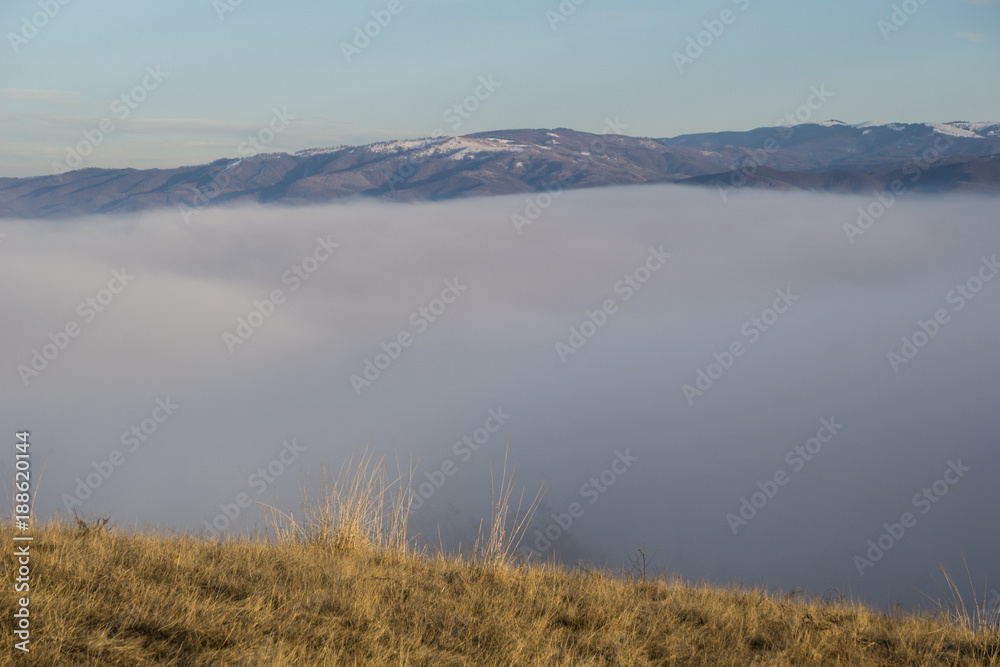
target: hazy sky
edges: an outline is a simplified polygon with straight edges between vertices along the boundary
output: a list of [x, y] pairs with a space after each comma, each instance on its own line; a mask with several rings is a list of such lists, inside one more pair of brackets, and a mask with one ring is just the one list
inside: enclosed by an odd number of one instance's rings
[[[88, 166], [176, 166], [236, 155], [239, 142], [265, 128], [277, 109], [295, 118], [268, 145], [268, 150], [289, 150], [431, 134], [437, 127], [456, 134], [521, 127], [567, 127], [600, 133], [613, 118], [624, 133], [655, 137], [771, 125], [806, 102], [814, 85], [832, 93], [814, 119], [909, 121], [998, 120], [1000, 105], [1000, 5], [994, 0], [912, 0], [910, 16], [889, 1], [849, 0], [828, 3], [748, 0], [655, 2], [644, 0], [577, 0], [551, 1], [419, 0], [349, 2], [234, 0], [176, 0], [160, 3], [107, 0], [14, 0], [0, 7], [4, 43], [0, 50], [0, 176], [51, 174], [53, 164], [108, 119]], [[481, 97], [457, 128], [445, 113], [478, 91]], [[380, 15], [385, 26], [370, 25], [370, 43], [345, 56], [343, 46]], [[689, 45], [688, 38], [702, 42], [701, 52]], [[499, 84], [482, 87], [479, 77]], [[691, 59], [678, 64], [675, 52]]]
[[[977, 586], [1000, 579], [1000, 544], [990, 513], [1000, 502], [997, 397], [1000, 393], [996, 332], [1000, 326], [1000, 240], [994, 199], [970, 196], [903, 199], [851, 244], [843, 228], [871, 198], [747, 191], [724, 202], [710, 189], [646, 186], [567, 192], [519, 235], [509, 217], [525, 205], [519, 195], [410, 206], [369, 203], [317, 207], [208, 209], [188, 223], [172, 208], [133, 216], [0, 223], [0, 310], [0, 424], [32, 431], [39, 517], [73, 511], [214, 534], [205, 522], [243, 532], [259, 524], [260, 505], [236, 510], [239, 495], [298, 513], [299, 488], [366, 447], [418, 465], [415, 489], [421, 495], [410, 526], [430, 542], [469, 545], [489, 508], [490, 464], [500, 467], [506, 447], [529, 495], [545, 484], [546, 496], [527, 543], [572, 564], [579, 558], [617, 566], [640, 546], [654, 559], [650, 567], [697, 579], [853, 593], [882, 604], [926, 602], [940, 562], [964, 581], [963, 555]], [[575, 502], [583, 510], [565, 534], [558, 529]], [[866, 563], [869, 539], [888, 546]], [[548, 550], [534, 530], [558, 535]], [[0, 477], [11, 479], [11, 458], [0, 462]]]

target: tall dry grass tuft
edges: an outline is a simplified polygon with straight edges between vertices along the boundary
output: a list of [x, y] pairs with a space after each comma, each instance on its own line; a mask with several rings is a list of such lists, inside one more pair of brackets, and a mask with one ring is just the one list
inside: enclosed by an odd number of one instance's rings
[[947, 597], [946, 602], [930, 598], [935, 604], [939, 612], [946, 618], [949, 623], [965, 632], [969, 637], [978, 633], [992, 635], [995, 641], [1000, 641], [1000, 607], [985, 589], [981, 601], [976, 592], [976, 588], [967, 564], [963, 558], [972, 596], [970, 608], [956, 581], [943, 565], [939, 567], [944, 578]]
[[[632, 576], [617, 576], [613, 571], [573, 572], [553, 562], [509, 567], [543, 491], [523, 512], [523, 490], [516, 508], [512, 504], [516, 476], [505, 464], [499, 487], [492, 486], [493, 513], [488, 531], [481, 528], [474, 559], [440, 554], [436, 559], [408, 546], [406, 532], [413, 471], [389, 475], [384, 460], [366, 452], [331, 477], [325, 473], [317, 496], [305, 491], [299, 519], [271, 507], [268, 540], [233, 537], [222, 542], [193, 535], [118, 529], [104, 520], [52, 521], [36, 527], [31, 548], [31, 661], [41, 666], [92, 665], [127, 667], [162, 665], [514, 665], [532, 667], [559, 665], [805, 665], [822, 664], [870, 667], [932, 665], [1000, 667], [1000, 639], [995, 632], [945, 614], [886, 614], [854, 602], [774, 595], [760, 589], [720, 588], [663, 576], [645, 577], [644, 550], [637, 551]], [[0, 635], [12, 638], [19, 592], [9, 585], [0, 589]], [[0, 569], [12, 574], [21, 564], [12, 549], [0, 550]], [[16, 527], [0, 521], [0, 542], [11, 543]], [[0, 653], [0, 665], [12, 664], [10, 647]]]
[[327, 468], [323, 467], [319, 493], [314, 496], [307, 480], [304, 490], [300, 519], [269, 505], [264, 505], [268, 529], [279, 543], [306, 543], [330, 546], [340, 550], [370, 549], [405, 554], [408, 549], [407, 527], [413, 469], [402, 473], [397, 459], [397, 475], [393, 478], [389, 475], [384, 456], [375, 457], [367, 448], [357, 460], [353, 456], [343, 464], [337, 475], [331, 476]]
[[[308, 479], [303, 490], [303, 500], [299, 518], [264, 503], [266, 535], [281, 544], [317, 544], [347, 551], [363, 549], [406, 555], [411, 551], [408, 535], [408, 518], [412, 491], [413, 467], [404, 473], [396, 461], [396, 477], [389, 476], [384, 455], [376, 458], [367, 448], [356, 460], [353, 456], [342, 465], [338, 474], [332, 477], [324, 466], [318, 494], [313, 494]], [[543, 494], [541, 487], [532, 501], [526, 505], [523, 488], [515, 508], [511, 501], [518, 477], [512, 468], [508, 471], [508, 452], [505, 452], [503, 471], [498, 485], [490, 466], [492, 511], [488, 531], [484, 533], [482, 520], [473, 549], [473, 562], [481, 567], [495, 570], [514, 565], [519, 559], [517, 551]]]
[[517, 478], [513, 468], [509, 478], [507, 474], [509, 449], [505, 454], [503, 473], [498, 490], [495, 485], [492, 464], [490, 465], [492, 514], [488, 533], [484, 537], [482, 521], [480, 522], [479, 533], [473, 549], [475, 560], [480, 566], [493, 569], [500, 569], [512, 565], [518, 560], [517, 550], [543, 495], [543, 490], [541, 486], [535, 497], [527, 507], [523, 506], [524, 492], [523, 488], [511, 519], [511, 498]]

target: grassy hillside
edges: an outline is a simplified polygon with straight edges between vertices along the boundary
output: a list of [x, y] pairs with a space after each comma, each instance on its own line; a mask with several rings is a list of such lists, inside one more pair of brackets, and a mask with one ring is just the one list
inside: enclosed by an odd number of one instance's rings
[[[1000, 665], [1000, 637], [995, 629], [976, 630], [956, 616], [887, 615], [857, 604], [772, 595], [759, 590], [718, 588], [665, 578], [652, 579], [511, 562], [510, 538], [518, 529], [496, 521], [472, 557], [461, 558], [415, 552], [398, 536], [406, 521], [398, 503], [382, 503], [372, 477], [358, 476], [307, 510], [300, 524], [278, 513], [271, 536], [217, 541], [199, 537], [102, 528], [93, 523], [50, 522], [33, 530], [31, 597], [31, 655], [12, 650], [16, 593], [7, 584], [0, 599], [0, 632], [7, 639], [0, 663], [44, 665], [547, 665]], [[2, 562], [9, 582], [16, 567], [13, 549], [3, 549]], [[0, 539], [11, 545], [14, 530], [8, 524], [0, 530]], [[500, 493], [500, 506], [506, 507], [509, 494]]]

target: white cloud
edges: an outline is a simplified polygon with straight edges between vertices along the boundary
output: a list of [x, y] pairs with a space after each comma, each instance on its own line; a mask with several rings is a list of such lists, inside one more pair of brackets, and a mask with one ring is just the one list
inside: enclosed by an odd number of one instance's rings
[[[35, 513], [48, 517], [117, 444], [119, 434], [149, 415], [155, 399], [171, 397], [180, 411], [135, 452], [80, 508], [87, 514], [112, 513], [121, 526], [137, 521], [196, 530], [247, 484], [247, 474], [274, 458], [284, 438], [297, 438], [308, 452], [267, 491], [266, 501], [285, 510], [298, 510], [305, 471], [338, 466], [363, 446], [422, 465], [418, 477], [450, 458], [459, 468], [423, 511], [423, 534], [450, 541], [474, 539], [480, 511], [489, 511], [489, 469], [508, 446], [527, 490], [533, 493], [545, 472], [549, 506], [562, 509], [626, 445], [642, 460], [586, 516], [571, 541], [576, 554], [615, 563], [620, 544], [639, 544], [650, 535], [669, 535], [672, 571], [721, 581], [748, 580], [820, 590], [842, 583], [852, 553], [951, 457], [965, 456], [986, 473], [999, 465], [993, 400], [1000, 361], [994, 349], [1000, 285], [987, 285], [896, 377], [885, 360], [888, 349], [947, 303], [944, 294], [1000, 247], [994, 201], [975, 197], [901, 198], [857, 245], [848, 244], [841, 228], [874, 198], [748, 191], [724, 205], [712, 189], [649, 186], [566, 192], [522, 236], [515, 233], [509, 214], [524, 207], [523, 195], [412, 205], [362, 203], [300, 208], [209, 208], [187, 225], [175, 209], [119, 217], [50, 221], [0, 221], [0, 285], [0, 421], [35, 428], [38, 462], [53, 451]], [[996, 477], [974, 474], [919, 526], [920, 537], [852, 590], [861, 596], [919, 601], [918, 587], [943, 547], [960, 542], [997, 563], [997, 532], [984, 530], [977, 508], [997, 505]], [[757, 487], [757, 473], [772, 474], [820, 416], [834, 416], [847, 429], [771, 502], [736, 541], [722, 517]], [[773, 302], [773, 289], [788, 286], [803, 299], [744, 354], [695, 408], [687, 405], [680, 388], [736, 338], [748, 341], [740, 325]], [[610, 297], [622, 307], [564, 366], [553, 345]], [[415, 340], [360, 398], [348, 379], [405, 328]], [[514, 418], [469, 462], [454, 458], [453, 443], [501, 405]], [[288, 298], [233, 355], [221, 337], [275, 288]], [[26, 389], [16, 371], [72, 319], [83, 329]], [[676, 255], [626, 303], [612, 286], [644, 260], [653, 244]], [[469, 292], [419, 334], [408, 316], [440, 293], [445, 278], [468, 284]], [[74, 309], [123, 267], [137, 279], [89, 324]], [[293, 293], [280, 277], [329, 235], [342, 247]], [[825, 572], [807, 558], [832, 543], [845, 544], [839, 566]], [[238, 525], [252, 530], [260, 507]], [[795, 548], [771, 549], [792, 534]], [[956, 518], [943, 528], [938, 511]]]

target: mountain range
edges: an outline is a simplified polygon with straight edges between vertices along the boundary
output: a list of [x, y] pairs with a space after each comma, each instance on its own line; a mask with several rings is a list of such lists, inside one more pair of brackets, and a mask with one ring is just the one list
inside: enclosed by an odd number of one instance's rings
[[900, 123], [848, 123], [834, 121], [754, 129], [750, 131], [694, 134], [662, 139], [586, 133], [564, 128], [510, 130], [305, 150], [297, 153], [261, 153], [217, 160], [211, 164], [163, 169], [120, 169], [86, 168], [55, 175], [0, 179], [0, 218], [61, 218], [90, 214], [125, 213], [160, 207], [178, 207], [187, 218], [207, 206], [244, 203], [285, 204], [315, 204], [350, 198], [373, 198], [392, 201], [431, 201], [462, 197], [541, 192], [545, 190], [650, 183], [675, 183], [716, 188], [724, 199], [744, 187], [871, 194], [889, 189], [896, 191], [1000, 193], [1000, 122]]

